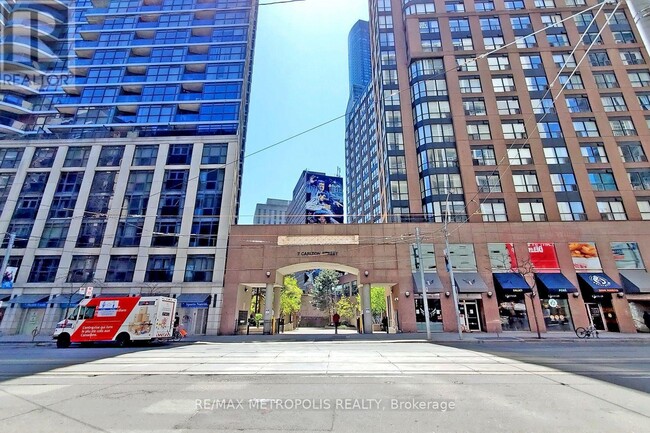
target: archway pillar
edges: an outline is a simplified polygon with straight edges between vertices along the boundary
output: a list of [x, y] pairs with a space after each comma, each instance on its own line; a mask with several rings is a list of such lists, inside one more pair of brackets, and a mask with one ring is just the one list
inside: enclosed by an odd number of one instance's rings
[[269, 335], [272, 333], [272, 329], [274, 292], [274, 283], [266, 283], [265, 302], [264, 318], [263, 331], [263, 335]]
[[371, 299], [371, 284], [363, 284], [361, 288], [361, 305], [363, 325], [363, 334], [372, 334], [372, 322]]

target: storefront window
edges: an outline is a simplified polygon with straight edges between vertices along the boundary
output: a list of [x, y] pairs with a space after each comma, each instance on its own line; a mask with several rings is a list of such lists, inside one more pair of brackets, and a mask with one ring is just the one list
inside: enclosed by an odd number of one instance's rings
[[[435, 331], [442, 332], [443, 330], [441, 304], [440, 299], [436, 299], [429, 297], [428, 300], [429, 316], [431, 331]], [[415, 299], [416, 322], [418, 331], [426, 332], [426, 319], [424, 313], [424, 303], [421, 296]]]
[[541, 299], [541, 302], [545, 324], [548, 331], [573, 331], [573, 326], [567, 299], [552, 298], [548, 299]]
[[502, 329], [505, 331], [529, 331], [530, 329], [526, 308], [524, 300], [524, 294], [514, 297], [506, 297], [499, 300], [499, 310]]

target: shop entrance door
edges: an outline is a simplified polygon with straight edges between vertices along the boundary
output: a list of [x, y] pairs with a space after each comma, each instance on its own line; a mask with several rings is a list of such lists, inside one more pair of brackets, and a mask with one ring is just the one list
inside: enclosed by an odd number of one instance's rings
[[459, 303], [459, 311], [462, 319], [461, 323], [466, 331], [481, 331], [481, 324], [479, 310], [479, 306], [478, 301], [473, 300], [469, 301], [465, 300], [461, 300]]
[[196, 314], [195, 328], [194, 333], [197, 334], [202, 335], [206, 333], [207, 323], [208, 309], [200, 308], [202, 309], [197, 309]]
[[33, 335], [40, 330], [40, 327], [44, 317], [45, 309], [28, 308], [23, 310], [20, 327], [18, 333], [22, 335]]
[[590, 321], [597, 330], [606, 331], [607, 329], [604, 322], [603, 317], [603, 313], [600, 304], [596, 303], [587, 303], [585, 304]]

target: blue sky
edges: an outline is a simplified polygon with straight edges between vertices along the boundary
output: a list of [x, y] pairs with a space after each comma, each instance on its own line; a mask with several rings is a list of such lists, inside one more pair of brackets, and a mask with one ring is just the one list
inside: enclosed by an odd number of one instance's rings
[[[339, 116], [345, 113], [349, 91], [348, 86], [347, 38], [349, 30], [358, 19], [368, 19], [368, 0], [307, 0], [299, 2], [260, 7], [259, 14], [246, 147], [247, 155]], [[265, 202], [267, 198], [291, 199], [292, 193], [301, 172], [306, 169], [335, 175], [338, 166], [344, 176], [345, 163], [344, 140], [345, 133], [344, 118], [245, 159], [239, 224], [252, 224], [256, 204]]]

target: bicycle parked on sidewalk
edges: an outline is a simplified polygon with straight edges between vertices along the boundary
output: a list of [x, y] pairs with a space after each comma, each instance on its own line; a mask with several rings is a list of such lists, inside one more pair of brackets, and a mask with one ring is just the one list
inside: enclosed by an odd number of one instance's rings
[[582, 339], [585, 338], [590, 338], [592, 337], [599, 338], [599, 334], [597, 329], [592, 325], [590, 325], [590, 326], [586, 328], [582, 327], [575, 328], [575, 332], [578, 338]]

